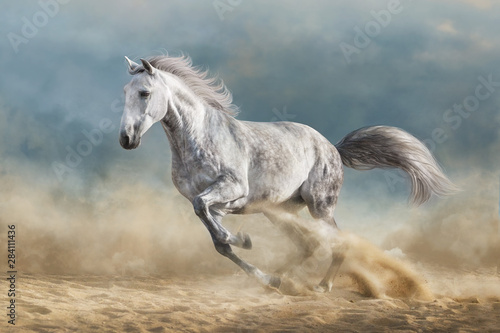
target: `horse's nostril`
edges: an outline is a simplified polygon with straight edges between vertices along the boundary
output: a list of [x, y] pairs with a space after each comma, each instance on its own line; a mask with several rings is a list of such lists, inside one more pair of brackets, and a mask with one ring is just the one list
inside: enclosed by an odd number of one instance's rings
[[120, 142], [123, 147], [128, 147], [130, 143], [130, 137], [126, 134], [122, 134], [120, 137]]

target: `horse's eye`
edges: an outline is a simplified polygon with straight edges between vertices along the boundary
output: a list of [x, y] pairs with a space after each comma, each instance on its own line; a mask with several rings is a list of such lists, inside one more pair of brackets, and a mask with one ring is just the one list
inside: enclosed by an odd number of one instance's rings
[[148, 91], [140, 91], [139, 93], [141, 97], [145, 98], [150, 96], [150, 92]]

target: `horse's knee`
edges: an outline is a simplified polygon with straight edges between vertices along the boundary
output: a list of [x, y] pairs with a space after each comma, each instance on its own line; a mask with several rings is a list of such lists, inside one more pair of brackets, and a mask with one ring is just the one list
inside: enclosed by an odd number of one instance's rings
[[202, 197], [200, 196], [196, 196], [193, 200], [193, 202], [192, 202], [195, 214], [200, 217], [203, 216], [203, 215], [206, 210], [206, 204]]
[[312, 256], [316, 250], [320, 247], [320, 243], [316, 238], [312, 237], [307, 237], [301, 250], [302, 250], [302, 255], [304, 259], [304, 260]]
[[222, 255], [224, 256], [228, 256], [232, 251], [230, 245], [222, 243], [218, 241], [214, 241], [214, 245], [217, 252]]

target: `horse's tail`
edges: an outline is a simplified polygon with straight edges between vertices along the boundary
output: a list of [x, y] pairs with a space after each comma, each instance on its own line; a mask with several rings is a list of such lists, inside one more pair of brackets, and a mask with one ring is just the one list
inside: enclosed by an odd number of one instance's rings
[[398, 128], [386, 126], [375, 126], [358, 129], [345, 136], [340, 142], [335, 145], [341, 156], [342, 161], [345, 166], [360, 170], [367, 170], [375, 168], [400, 168], [408, 174], [411, 180], [412, 188], [410, 201], [414, 204], [419, 205], [427, 201], [433, 193], [440, 195], [448, 195], [457, 191], [456, 187], [445, 175], [426, 146], [416, 138], [408, 133]]

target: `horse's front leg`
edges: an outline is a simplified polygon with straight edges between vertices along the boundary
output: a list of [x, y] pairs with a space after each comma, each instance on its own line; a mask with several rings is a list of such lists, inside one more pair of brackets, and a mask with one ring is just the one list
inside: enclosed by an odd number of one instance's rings
[[250, 237], [245, 233], [232, 234], [221, 224], [221, 220], [224, 214], [216, 209], [212, 209], [211, 206], [228, 203], [244, 197], [248, 194], [248, 187], [244, 182], [235, 180], [233, 177], [220, 176], [216, 182], [207, 188], [193, 199], [193, 205], [195, 213], [202, 221], [209, 231], [213, 239], [222, 244], [232, 245], [246, 249], [251, 249], [252, 245]]
[[232, 250], [230, 245], [233, 245], [248, 249], [252, 246], [250, 238], [247, 234], [240, 233], [233, 235], [226, 229], [222, 226], [221, 221], [223, 213], [215, 209], [211, 209], [211, 206], [230, 202], [242, 198], [248, 194], [248, 187], [245, 183], [236, 181], [233, 177], [219, 177], [215, 183], [210, 186], [192, 200], [195, 212], [199, 217], [207, 228], [212, 238], [215, 247], [218, 252], [235, 263], [249, 275], [254, 276], [261, 283], [267, 286], [275, 288], [279, 288], [281, 281], [279, 277], [275, 277], [264, 273], [254, 266], [246, 262], [237, 256]]
[[281, 280], [279, 277], [263, 273], [261, 270], [238, 257], [232, 250], [230, 245], [221, 243], [213, 237], [212, 237], [215, 247], [218, 252], [224, 256], [228, 258], [235, 263], [249, 275], [255, 277], [262, 284], [266, 286], [274, 288], [279, 289], [281, 284]]

